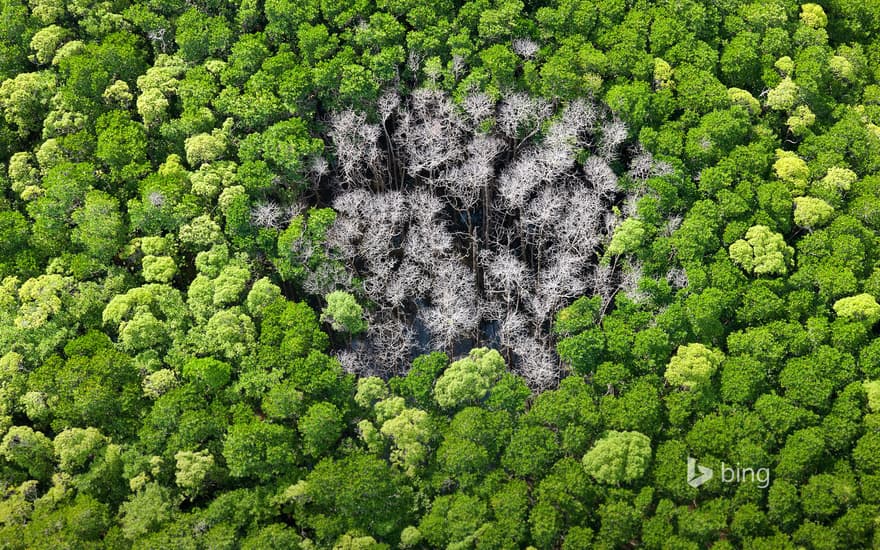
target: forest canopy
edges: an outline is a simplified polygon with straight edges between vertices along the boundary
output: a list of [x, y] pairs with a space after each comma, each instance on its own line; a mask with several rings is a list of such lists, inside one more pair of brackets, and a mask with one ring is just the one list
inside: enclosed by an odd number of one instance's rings
[[302, 0], [118, 1], [0, 0], [0, 548], [356, 549], [877, 548], [880, 544], [880, 6], [879, 0], [674, 2], [606, 0], [365, 1]]

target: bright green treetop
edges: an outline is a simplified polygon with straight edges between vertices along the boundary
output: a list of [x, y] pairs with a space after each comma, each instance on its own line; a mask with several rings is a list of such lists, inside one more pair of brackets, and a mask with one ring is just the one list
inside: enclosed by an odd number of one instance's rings
[[796, 197], [794, 200], [795, 207], [794, 214], [794, 220], [797, 225], [807, 228], [812, 229], [820, 227], [830, 221], [834, 213], [834, 208], [824, 200], [813, 197]]
[[752, 227], [746, 232], [745, 239], [740, 239], [734, 242], [729, 248], [730, 258], [748, 272], [757, 275], [784, 275], [787, 271], [787, 266], [791, 261], [794, 254], [794, 249], [786, 244], [782, 236], [772, 231], [767, 226], [757, 225]]
[[607, 256], [613, 256], [625, 253], [636, 251], [643, 242], [646, 235], [645, 223], [635, 218], [627, 218], [616, 228], [606, 251]]
[[600, 483], [615, 485], [632, 482], [642, 477], [648, 468], [651, 458], [651, 440], [643, 434], [633, 431], [618, 432], [612, 430], [596, 442], [592, 448], [583, 456], [583, 468]]
[[683, 387], [690, 389], [699, 389], [711, 384], [711, 379], [724, 358], [724, 354], [720, 351], [711, 349], [698, 342], [680, 346], [675, 356], [670, 359], [665, 372], [664, 377], [671, 385]]
[[454, 362], [450, 365], [437, 381], [434, 390], [435, 399], [440, 406], [446, 408], [452, 408], [468, 402], [475, 402], [485, 397], [492, 385], [505, 369], [505, 361], [498, 351], [485, 348], [472, 349], [467, 357]]
[[871, 325], [880, 320], [880, 306], [874, 296], [867, 293], [863, 293], [858, 295], [844, 298], [837, 300], [832, 307], [839, 317], [850, 320], [861, 320], [866, 322]]
[[343, 332], [353, 335], [359, 334], [366, 330], [367, 326], [367, 322], [364, 318], [363, 308], [358, 304], [354, 296], [347, 292], [343, 291], [334, 291], [326, 295], [327, 306], [322, 311], [320, 321], [330, 323], [333, 329], [338, 332]]

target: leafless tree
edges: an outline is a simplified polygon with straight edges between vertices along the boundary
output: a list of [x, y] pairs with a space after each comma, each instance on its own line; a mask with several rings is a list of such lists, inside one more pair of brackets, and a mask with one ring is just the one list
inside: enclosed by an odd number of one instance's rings
[[609, 197], [618, 190], [617, 180], [617, 176], [603, 157], [595, 156], [590, 156], [584, 163], [584, 171], [588, 180], [596, 191], [604, 198]]
[[506, 96], [499, 105], [497, 119], [499, 128], [503, 134], [511, 138], [517, 138], [521, 143], [533, 136], [539, 131], [542, 123], [552, 115], [551, 104], [546, 100], [534, 97], [524, 93], [514, 93]]
[[627, 138], [628, 132], [626, 125], [620, 119], [614, 119], [605, 122], [602, 126], [599, 144], [599, 153], [605, 160], [612, 160], [616, 158], [620, 147]]
[[684, 219], [679, 215], [674, 215], [669, 217], [664, 225], [662, 234], [666, 237], [670, 237], [681, 225]]
[[[559, 223], [563, 220], [567, 204], [571, 205], [569, 195], [565, 190], [555, 186], [543, 186], [536, 194], [535, 197], [526, 204], [520, 217], [521, 226], [528, 242], [540, 248], [548, 248], [557, 237], [556, 226], [566, 226]], [[579, 221], [578, 226], [586, 221], [582, 217]]]
[[387, 377], [403, 373], [407, 370], [415, 344], [415, 339], [411, 326], [402, 320], [394, 317], [388, 318], [379, 318], [372, 315], [368, 320], [369, 361], [371, 374]]
[[438, 196], [427, 189], [423, 188], [415, 188], [407, 191], [406, 197], [413, 221], [422, 222], [434, 221], [440, 216], [444, 208], [445, 204]]
[[635, 180], [640, 181], [644, 181], [652, 175], [654, 167], [654, 161], [653, 156], [640, 145], [633, 148], [631, 155], [631, 159], [628, 172], [628, 175]]
[[384, 92], [379, 98], [377, 102], [377, 110], [381, 117], [382, 122], [385, 123], [397, 109], [400, 105], [400, 97], [396, 90], [391, 89]]
[[518, 310], [514, 310], [508, 312], [501, 322], [498, 331], [498, 341], [503, 348], [513, 350], [518, 342], [524, 341], [528, 337], [532, 327], [525, 313]]
[[529, 386], [539, 391], [556, 386], [562, 374], [559, 362], [554, 353], [543, 343], [533, 338], [525, 338], [515, 345], [514, 350], [519, 360], [515, 368], [516, 372], [524, 377]]
[[352, 278], [351, 274], [340, 265], [332, 262], [322, 262], [314, 269], [309, 269], [303, 283], [303, 289], [310, 294], [322, 296], [330, 292], [339, 288], [347, 288], [351, 286]]
[[410, 49], [407, 56], [407, 68], [413, 73], [417, 73], [421, 67], [422, 62], [424, 58], [424, 54], [421, 53], [414, 49]]
[[603, 264], [596, 264], [592, 269], [590, 275], [590, 285], [593, 289], [596, 295], [600, 296], [603, 300], [603, 307], [607, 306], [610, 302], [615, 293], [614, 270], [611, 266]]
[[332, 114], [328, 134], [332, 138], [335, 150], [338, 170], [342, 182], [347, 185], [361, 184], [368, 180], [368, 174], [372, 174], [378, 181], [384, 181], [384, 171], [380, 168], [383, 158], [383, 153], [379, 146], [379, 138], [381, 134], [381, 130], [377, 124], [367, 124], [365, 113], [359, 113], [347, 108], [347, 110]]
[[384, 302], [394, 310], [402, 310], [412, 300], [424, 299], [430, 290], [431, 279], [424, 266], [419, 266], [411, 259], [407, 258], [401, 264], [393, 275], [385, 285], [384, 290]]
[[466, 114], [470, 117], [474, 127], [475, 127], [493, 115], [495, 111], [495, 103], [490, 96], [481, 92], [473, 93], [467, 95], [462, 105]]
[[575, 186], [566, 197], [567, 203], [564, 214], [559, 218], [555, 229], [556, 237], [555, 247], [586, 258], [590, 257], [602, 242], [606, 234], [602, 225], [606, 211], [602, 196], [594, 189], [584, 186]]
[[161, 208], [165, 203], [165, 198], [164, 194], [158, 191], [152, 191], [148, 196], [148, 200], [153, 207], [157, 208]]
[[541, 167], [534, 155], [517, 159], [503, 171], [499, 179], [499, 192], [511, 209], [522, 209], [541, 181]]
[[538, 44], [534, 41], [528, 38], [515, 38], [512, 42], [512, 50], [518, 55], [524, 58], [529, 59], [533, 57], [538, 52], [539, 48]]
[[660, 160], [655, 162], [652, 168], [652, 176], [657, 177], [671, 176], [675, 173], [673, 166], [668, 162]]
[[635, 302], [644, 302], [648, 297], [639, 287], [641, 281], [643, 277], [643, 269], [641, 263], [637, 261], [633, 261], [628, 263], [621, 271], [619, 287], [622, 292], [631, 300]]
[[484, 267], [486, 292], [490, 296], [502, 300], [508, 309], [518, 309], [518, 303], [521, 296], [528, 295], [529, 291], [533, 284], [534, 275], [530, 271], [525, 263], [518, 258], [508, 249], [502, 249], [499, 253], [486, 252], [482, 256], [482, 263]]
[[168, 44], [167, 29], [163, 27], [158, 27], [158, 28], [151, 30], [147, 32], [147, 37], [150, 41], [159, 46], [159, 50], [163, 53], [167, 53], [168, 48]]
[[685, 288], [688, 284], [688, 278], [686, 273], [684, 269], [680, 268], [673, 268], [668, 271], [666, 279], [675, 289]]
[[[307, 291], [317, 292], [330, 288], [348, 288], [370, 300], [369, 330], [339, 357], [348, 371], [386, 376], [403, 372], [414, 354], [438, 348], [453, 354], [465, 345], [495, 345], [534, 389], [552, 387], [566, 371], [556, 356], [550, 328], [557, 312], [583, 293], [601, 296], [606, 309], [618, 290], [635, 297], [642, 272], [637, 263], [624, 270], [598, 261], [622, 215], [632, 215], [647, 186], [622, 194], [613, 167], [627, 138], [627, 127], [604, 107], [587, 99], [571, 101], [556, 110], [551, 102], [520, 93], [507, 93], [499, 103], [482, 93], [468, 93], [459, 106], [437, 89], [420, 89], [405, 98], [390, 89], [376, 102], [379, 124], [370, 124], [365, 114], [347, 110], [331, 114], [329, 136], [337, 160], [315, 172], [323, 186], [329, 184], [337, 219], [327, 235], [325, 253], [342, 262], [353, 276], [347, 279], [332, 269], [317, 270], [306, 280]], [[629, 150], [628, 176], [637, 182], [672, 173], [672, 168], [638, 147]], [[513, 47], [526, 58], [537, 51], [536, 43], [518, 38]], [[304, 262], [313, 253], [306, 243], [294, 243]], [[411, 66], [418, 67], [422, 59], [411, 54]], [[670, 280], [682, 277], [670, 271]]]
[[251, 219], [253, 224], [258, 227], [275, 229], [279, 227], [279, 223], [282, 216], [282, 208], [276, 203], [272, 201], [256, 205], [251, 212]]
[[448, 259], [454, 248], [454, 240], [452, 236], [446, 229], [442, 223], [435, 221], [421, 221], [411, 225], [403, 244], [403, 251], [406, 257], [421, 265], [430, 266], [436, 264], [438, 260]]
[[361, 376], [368, 376], [370, 373], [370, 362], [363, 352], [363, 346], [353, 346], [340, 350], [336, 352], [335, 357], [339, 362], [345, 372]]
[[656, 160], [651, 153], [646, 150], [640, 144], [632, 148], [630, 155], [631, 157], [629, 166], [628, 175], [635, 180], [639, 181], [643, 181], [651, 177], [660, 177], [674, 174], [674, 169], [668, 162], [660, 160]]
[[326, 158], [319, 156], [315, 156], [312, 160], [309, 166], [309, 173], [314, 182], [318, 182], [322, 178], [330, 173], [330, 165]]
[[467, 66], [466, 59], [462, 56], [458, 54], [453, 54], [452, 59], [452, 69], [453, 75], [457, 78], [463, 73]]

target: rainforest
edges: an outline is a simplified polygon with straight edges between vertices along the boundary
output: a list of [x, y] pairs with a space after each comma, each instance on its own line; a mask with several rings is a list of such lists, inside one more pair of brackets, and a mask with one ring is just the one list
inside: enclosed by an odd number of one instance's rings
[[0, 549], [364, 550], [476, 549], [827, 550], [880, 547], [880, 0], [716, 0], [0, 0]]

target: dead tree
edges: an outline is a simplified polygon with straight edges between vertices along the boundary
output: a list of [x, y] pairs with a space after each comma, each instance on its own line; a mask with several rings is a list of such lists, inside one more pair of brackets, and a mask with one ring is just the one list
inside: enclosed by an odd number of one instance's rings
[[[349, 279], [329, 270], [316, 274], [310, 284], [316, 291], [333, 284], [361, 295], [370, 303], [369, 331], [338, 356], [347, 371], [387, 376], [404, 372], [413, 356], [436, 348], [452, 353], [464, 351], [463, 346], [486, 345], [497, 347], [533, 388], [550, 388], [566, 373], [556, 354], [551, 329], [555, 313], [583, 294], [601, 295], [605, 309], [620, 289], [637, 298], [641, 273], [637, 266], [623, 272], [614, 264], [601, 264], [598, 258], [620, 220], [611, 207], [617, 207], [632, 216], [636, 202], [649, 188], [639, 187], [624, 197], [615, 170], [627, 138], [627, 126], [596, 102], [580, 99], [555, 108], [549, 101], [515, 92], [496, 102], [483, 93], [470, 93], [458, 104], [438, 89], [418, 89], [406, 98], [391, 90], [377, 100], [375, 124], [363, 113], [347, 110], [331, 114], [328, 135], [335, 158], [326, 165], [313, 161], [314, 180], [330, 186], [337, 218], [326, 239], [330, 254], [348, 267]], [[629, 149], [627, 177], [638, 183], [673, 173], [670, 165], [657, 161], [640, 147]], [[254, 210], [254, 223], [271, 226], [276, 215], [268, 203]], [[529, 40], [516, 39], [514, 50], [525, 58], [535, 54], [538, 46]], [[670, 272], [669, 281], [680, 285], [684, 273]], [[414, 68], [422, 61], [416, 56], [409, 60]]]

